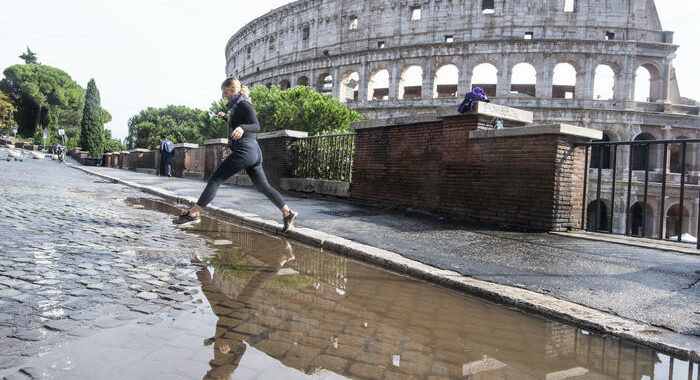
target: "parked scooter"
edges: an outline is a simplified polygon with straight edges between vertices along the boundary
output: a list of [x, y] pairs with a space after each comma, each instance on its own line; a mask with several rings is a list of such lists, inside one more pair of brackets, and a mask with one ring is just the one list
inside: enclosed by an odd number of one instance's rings
[[57, 162], [61, 163], [65, 161], [65, 150], [63, 147], [59, 146], [58, 145], [56, 152], [57, 158]]

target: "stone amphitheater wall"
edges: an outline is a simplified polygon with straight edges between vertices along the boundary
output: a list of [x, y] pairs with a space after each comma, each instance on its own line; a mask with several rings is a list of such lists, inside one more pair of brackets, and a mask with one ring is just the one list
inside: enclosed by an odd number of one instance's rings
[[[456, 104], [473, 85], [484, 85], [495, 103], [534, 111], [536, 121], [565, 122], [603, 130], [620, 139], [631, 140], [643, 130], [658, 138], [699, 137], [700, 121], [697, 104], [684, 104], [679, 94], [672, 63], [678, 46], [673, 44], [673, 32], [662, 30], [653, 0], [408, 0], [399, 1], [299, 0], [273, 10], [247, 24], [232, 36], [226, 46], [226, 75], [239, 77], [247, 85], [308, 85], [334, 96], [366, 116], [381, 118], [431, 112], [435, 107]], [[614, 83], [609, 99], [596, 97], [596, 69], [605, 64], [613, 73]], [[639, 67], [647, 69], [650, 81], [647, 101], [635, 101], [635, 81]], [[530, 64], [535, 72], [535, 84], [514, 84], [513, 68], [522, 63]], [[575, 84], [566, 86], [554, 82], [555, 68], [560, 63], [570, 64], [575, 71]], [[489, 62], [497, 73], [491, 83], [473, 83], [474, 68]], [[439, 87], [438, 70], [448, 64], [457, 71], [457, 82]], [[404, 81], [406, 69], [413, 65], [420, 67], [420, 83], [410, 86]], [[388, 77], [388, 84], [376, 89], [378, 72]]]

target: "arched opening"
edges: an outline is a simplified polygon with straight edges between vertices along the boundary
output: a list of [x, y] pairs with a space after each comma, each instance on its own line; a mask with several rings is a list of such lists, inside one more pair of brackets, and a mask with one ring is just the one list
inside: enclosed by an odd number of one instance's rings
[[[669, 147], [670, 152], [669, 167], [669, 171], [672, 173], [681, 173], [683, 164], [682, 159], [682, 144], [670, 144]], [[694, 144], [687, 144], [686, 149], [685, 172], [687, 173], [692, 170], [692, 153], [691, 149], [693, 148]], [[683, 136], [679, 136], [676, 140], [687, 139], [687, 137]]]
[[[590, 231], [608, 231], [610, 227], [609, 220], [607, 201], [603, 199], [600, 203], [600, 216], [598, 216], [598, 205], [599, 199], [589, 203], [587, 208], [586, 229]], [[598, 223], [598, 227], [596, 230], [596, 221]]]
[[389, 71], [386, 69], [376, 69], [370, 76], [368, 87], [367, 100], [387, 100], [389, 96]]
[[301, 86], [309, 86], [309, 81], [308, 77], [304, 76], [298, 77], [296, 85]]
[[[600, 166], [601, 169], [608, 169], [612, 168], [611, 161], [611, 153], [612, 147], [593, 146], [591, 149], [591, 157], [590, 168], [597, 168]], [[607, 142], [611, 141], [609, 135], [604, 131], [601, 142]]]
[[493, 14], [495, 11], [494, 0], [482, 0], [482, 13], [485, 14]]
[[285, 79], [280, 81], [280, 89], [283, 90], [289, 89], [291, 86], [290, 82], [287, 80]]
[[[647, 204], [645, 208], [643, 202], [637, 202], [630, 208], [631, 228], [631, 235], [638, 236], [651, 237], [653, 233], [653, 209]], [[645, 230], [642, 230], [643, 226]]]
[[358, 101], [359, 77], [359, 73], [352, 71], [346, 72], [341, 83], [341, 87], [340, 100], [344, 102], [347, 101]]
[[553, 75], [552, 98], [561, 99], [573, 99], [575, 96], [577, 72], [573, 65], [566, 63], [560, 63], [555, 66]]
[[[639, 144], [632, 146], [632, 170], [645, 170], [648, 162], [649, 170], [653, 170], [656, 166], [655, 163], [655, 159], [658, 149], [657, 144]], [[634, 141], [651, 141], [656, 140], [654, 136], [648, 133], [643, 133], [635, 137]]]
[[575, 0], [565, 0], [564, 7], [564, 11], [567, 12], [574, 12], [576, 8]]
[[318, 86], [317, 87], [317, 91], [320, 93], [328, 93], [328, 94], [332, 93], [333, 89], [333, 76], [328, 73], [324, 73], [319, 76]]
[[530, 63], [519, 63], [513, 67], [512, 74], [510, 91], [511, 95], [535, 97], [536, 93], [536, 69]]
[[487, 96], [492, 97], [496, 97], [497, 77], [498, 69], [492, 63], [481, 63], [474, 67], [472, 77], [472, 88], [479, 87], [483, 88]]
[[[688, 240], [688, 237], [693, 237], [690, 233], [689, 224], [690, 222], [688, 209], [684, 206], [683, 209], [682, 220], [682, 224], [679, 224], [680, 212], [680, 205], [676, 204], [669, 208], [666, 215], [666, 219], [665, 228], [666, 226], [665, 238], [673, 240], [678, 238], [678, 234], [681, 234], [681, 240]], [[686, 234], [686, 236], [682, 235]]]
[[435, 75], [435, 86], [433, 90], [433, 98], [446, 98], [457, 97], [457, 90], [459, 70], [455, 64], [446, 64], [438, 68]]
[[651, 93], [651, 76], [648, 70], [645, 67], [641, 66], [636, 70], [635, 77], [635, 93], [634, 100], [640, 102], [652, 102]]
[[398, 93], [398, 99], [411, 100], [420, 99], [422, 95], [422, 91], [423, 69], [418, 65], [409, 65], [402, 70], [400, 78]]
[[594, 100], [608, 100], [613, 99], [615, 82], [615, 72], [610, 66], [603, 64], [596, 66], [594, 81]]

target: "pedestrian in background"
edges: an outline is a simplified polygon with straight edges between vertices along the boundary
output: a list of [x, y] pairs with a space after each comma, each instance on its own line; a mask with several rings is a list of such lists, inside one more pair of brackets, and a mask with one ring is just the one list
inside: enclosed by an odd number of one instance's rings
[[172, 177], [171, 169], [171, 165], [172, 155], [174, 150], [174, 146], [172, 142], [168, 139], [166, 133], [161, 135], [160, 151], [160, 155], [159, 176], [165, 176]]
[[230, 114], [219, 112], [217, 116], [228, 121], [228, 145], [231, 152], [217, 168], [209, 180], [205, 188], [196, 204], [173, 221], [176, 224], [188, 224], [200, 222], [199, 212], [213, 200], [220, 185], [240, 170], [245, 169], [256, 188], [270, 199], [282, 212], [283, 225], [282, 232], [286, 232], [291, 226], [298, 214], [287, 205], [277, 190], [270, 186], [263, 171], [262, 162], [262, 153], [255, 136], [261, 129], [253, 106], [248, 97], [249, 92], [247, 87], [241, 85], [240, 81], [234, 78], [228, 78], [221, 84], [222, 96], [228, 100], [227, 106]]

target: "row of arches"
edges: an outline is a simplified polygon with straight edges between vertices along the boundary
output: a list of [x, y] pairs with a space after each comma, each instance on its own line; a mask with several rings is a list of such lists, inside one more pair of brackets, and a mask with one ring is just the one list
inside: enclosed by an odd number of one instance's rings
[[[629, 227], [626, 231], [635, 236], [640, 236], [651, 237], [658, 236], [659, 231], [655, 231], [658, 227], [658, 220], [654, 214], [654, 210], [650, 205], [640, 201], [633, 204], [629, 210]], [[695, 237], [690, 224], [691, 218], [687, 207], [684, 206], [682, 212], [682, 221], [679, 225], [679, 220], [681, 216], [680, 204], [673, 204], [668, 207], [665, 213], [662, 235], [664, 239], [675, 238], [680, 234], [688, 234]], [[608, 199], [602, 199], [599, 206], [597, 199], [588, 204], [586, 215], [586, 229], [590, 231], [609, 231], [611, 223], [610, 202]], [[598, 213], [600, 208], [600, 218]]]
[[[697, 143], [690, 143], [686, 144], [686, 148], [685, 157], [683, 157], [682, 143], [669, 143], [665, 158], [664, 155], [664, 145], [660, 143], [644, 145], [632, 145], [631, 159], [628, 164], [632, 170], [647, 170], [647, 166], [650, 171], [662, 170], [664, 166], [664, 161], [667, 172], [672, 173], [690, 173], [700, 171], [698, 164], [699, 155], [697, 149]], [[591, 148], [590, 164], [590, 168], [612, 169], [614, 149], [611, 147], [605, 147], [595, 146]], [[633, 138], [633, 141], [653, 141], [657, 140], [655, 136], [647, 132], [639, 134]], [[603, 135], [602, 142], [608, 142], [615, 141], [613, 134], [607, 131], [603, 131]], [[675, 139], [680, 140], [688, 139], [690, 137], [684, 136], [679, 136]], [[626, 164], [623, 160], [622, 165]]]
[[[387, 100], [391, 97], [401, 100], [421, 99], [426, 97], [439, 98], [451, 98], [463, 95], [458, 93], [460, 74], [458, 66], [452, 63], [444, 63], [438, 66], [431, 81], [426, 81], [423, 68], [416, 64], [410, 64], [402, 68], [398, 73], [398, 83], [392, 82], [389, 68], [379, 68], [371, 70], [365, 84], [358, 71], [351, 70], [344, 72], [338, 83], [330, 72], [322, 72], [313, 83], [318, 92], [335, 94], [342, 101], [360, 101]], [[581, 71], [571, 62], [559, 62], [554, 66], [551, 77], [545, 78], [543, 73], [539, 73], [532, 63], [522, 62], [512, 66], [510, 81], [508, 89], [510, 96], [533, 97], [543, 97], [538, 92], [538, 80], [548, 81], [545, 87], [551, 87], [551, 97], [557, 99], [570, 99], [579, 98], [583, 79]], [[652, 102], [664, 97], [661, 93], [661, 79], [658, 68], [651, 64], [645, 64], [638, 67], [635, 74], [634, 100], [645, 102]], [[596, 66], [593, 78], [593, 89], [591, 98], [598, 100], [614, 99], [621, 71], [618, 65], [611, 63], [601, 63]], [[472, 68], [470, 80], [471, 88], [478, 86], [483, 88], [488, 96], [496, 97], [499, 78], [499, 70], [493, 63], [483, 62]], [[312, 85], [307, 76], [299, 76], [294, 85]], [[278, 84], [284, 89], [289, 88], [292, 84], [288, 79], [282, 79]], [[360, 99], [360, 86], [366, 86], [366, 99]], [[396, 92], [392, 94], [391, 85], [397, 85]], [[430, 84], [433, 88], [424, 88]], [[341, 87], [336, 89], [337, 82]]]

